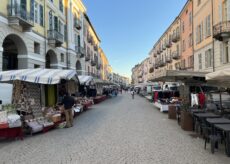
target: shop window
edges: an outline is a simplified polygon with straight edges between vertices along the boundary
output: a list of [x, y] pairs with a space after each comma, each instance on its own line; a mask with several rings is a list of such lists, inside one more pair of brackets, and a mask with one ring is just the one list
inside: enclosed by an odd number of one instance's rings
[[40, 54], [40, 44], [36, 42], [34, 42], [34, 53], [39, 54]]
[[64, 55], [65, 54], [61, 53], [61, 62], [64, 62]]

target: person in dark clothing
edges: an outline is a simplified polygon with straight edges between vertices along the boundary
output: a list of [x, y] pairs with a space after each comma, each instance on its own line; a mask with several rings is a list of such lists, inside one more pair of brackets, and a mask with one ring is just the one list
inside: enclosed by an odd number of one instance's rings
[[65, 95], [63, 99], [62, 104], [64, 105], [64, 109], [66, 120], [66, 127], [68, 128], [73, 126], [73, 118], [72, 107], [74, 106], [75, 102], [74, 98], [68, 95], [70, 94], [66, 93], [65, 94]]

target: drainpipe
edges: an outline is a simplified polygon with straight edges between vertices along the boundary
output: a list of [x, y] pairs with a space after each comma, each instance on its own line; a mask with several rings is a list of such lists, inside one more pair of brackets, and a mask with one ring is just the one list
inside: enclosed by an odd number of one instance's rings
[[[214, 49], [214, 45], [215, 47], [214, 42], [214, 37], [212, 43], [213, 48], [212, 52], [213, 62], [213, 72], [215, 72], [215, 62]], [[211, 0], [212, 6], [212, 28], [213, 26], [214, 24], [214, 9], [213, 0]], [[212, 29], [212, 38], [214, 35], [214, 29], [213, 27]]]

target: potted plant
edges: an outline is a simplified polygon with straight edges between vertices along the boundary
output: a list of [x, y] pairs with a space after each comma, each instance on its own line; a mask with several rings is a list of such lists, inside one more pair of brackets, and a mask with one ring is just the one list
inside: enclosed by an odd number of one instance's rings
[[181, 113], [180, 124], [182, 129], [186, 131], [192, 131], [193, 129], [193, 120], [192, 116], [188, 110], [189, 108], [189, 103], [183, 103], [181, 107]]

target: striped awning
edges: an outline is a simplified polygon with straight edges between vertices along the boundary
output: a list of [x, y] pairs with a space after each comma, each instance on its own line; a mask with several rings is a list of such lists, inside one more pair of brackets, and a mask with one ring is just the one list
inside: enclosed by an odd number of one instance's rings
[[94, 83], [93, 78], [92, 76], [83, 75], [79, 75], [81, 76], [78, 76], [79, 81], [81, 85], [85, 85], [83, 84], [89, 85], [91, 82]]
[[62, 79], [69, 80], [74, 79], [72, 80], [78, 81], [76, 70], [70, 70], [52, 69], [46, 69], [39, 68], [35, 69], [24, 69], [18, 70], [4, 71], [0, 72], [0, 82], [11, 81], [17, 80], [24, 81], [41, 84], [59, 84]]

